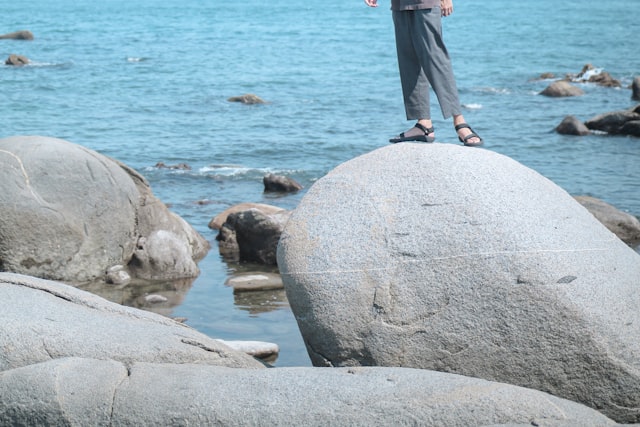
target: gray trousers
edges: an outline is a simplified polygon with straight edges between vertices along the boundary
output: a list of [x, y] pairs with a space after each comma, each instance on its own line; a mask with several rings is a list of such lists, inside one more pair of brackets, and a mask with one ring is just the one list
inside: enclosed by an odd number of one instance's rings
[[448, 52], [442, 38], [441, 15], [441, 8], [434, 8], [421, 10], [393, 11], [392, 13], [395, 30], [395, 35], [399, 68], [406, 115], [408, 120], [431, 119], [429, 88], [433, 88], [445, 119], [455, 115], [461, 114], [461, 110], [458, 93]]

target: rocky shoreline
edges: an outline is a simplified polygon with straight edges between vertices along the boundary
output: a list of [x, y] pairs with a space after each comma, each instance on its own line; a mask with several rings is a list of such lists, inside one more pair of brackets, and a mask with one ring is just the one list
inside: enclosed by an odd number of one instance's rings
[[[220, 254], [236, 261], [261, 263], [265, 270], [238, 274], [226, 282], [239, 297], [259, 291], [284, 292], [297, 318], [313, 363], [336, 368], [264, 368], [279, 355], [277, 343], [224, 341], [210, 338], [171, 318], [112, 303], [81, 289], [112, 293], [132, 292], [139, 306], [178, 306], [198, 272], [196, 264], [208, 248], [206, 241], [155, 198], [143, 177], [123, 164], [63, 140], [41, 137], [14, 137], [0, 140], [5, 188], [0, 236], [0, 291], [4, 305], [0, 318], [5, 328], [0, 341], [0, 425], [80, 423], [136, 425], [161, 423], [169, 418], [176, 424], [234, 424], [242, 415], [251, 424], [306, 425], [349, 424], [433, 422], [437, 424], [610, 425], [640, 421], [632, 410], [612, 410], [637, 404], [610, 394], [601, 378], [566, 379], [550, 386], [541, 371], [555, 368], [545, 356], [533, 365], [529, 356], [549, 353], [550, 348], [530, 350], [519, 337], [516, 344], [500, 337], [508, 351], [498, 359], [500, 369], [489, 368], [486, 348], [469, 348], [479, 337], [480, 325], [491, 325], [508, 312], [512, 328], [525, 327], [528, 345], [560, 335], [551, 324], [551, 308], [562, 300], [539, 304], [540, 294], [560, 286], [573, 289], [596, 271], [613, 270], [599, 278], [611, 288], [608, 295], [636, 273], [639, 256], [622, 250], [640, 242], [640, 221], [597, 199], [580, 196], [566, 200], [549, 196], [558, 190], [545, 181], [543, 188], [511, 189], [538, 180], [513, 178], [533, 173], [515, 162], [487, 151], [434, 143], [427, 159], [418, 156], [412, 144], [383, 148], [364, 156], [366, 168], [355, 167], [356, 194], [346, 189], [339, 196], [330, 190], [358, 159], [341, 166], [311, 188], [294, 212], [268, 205], [247, 203], [233, 206], [211, 220], [209, 226], [218, 232]], [[417, 236], [421, 231], [441, 232], [454, 223], [467, 224], [461, 230], [478, 230], [487, 222], [472, 216], [497, 205], [503, 213], [516, 193], [538, 201], [551, 197], [553, 207], [539, 219], [528, 208], [521, 212], [527, 232], [513, 231], [514, 221], [496, 223], [498, 227], [462, 241], [494, 245], [502, 235], [523, 248], [540, 237], [534, 227], [556, 222], [555, 211], [586, 224], [570, 234], [567, 249], [585, 246], [580, 237], [587, 229], [603, 233], [597, 245], [614, 244], [613, 254], [590, 261], [562, 260], [562, 273], [551, 282], [541, 277], [553, 270], [545, 257], [515, 275], [516, 289], [495, 291], [499, 302], [509, 301], [518, 289], [539, 289], [494, 313], [484, 301], [479, 312], [471, 305], [450, 318], [435, 335], [447, 341], [420, 345], [422, 349], [443, 347], [440, 355], [419, 350], [417, 359], [406, 342], [401, 345], [378, 334], [366, 350], [359, 347], [382, 317], [400, 337], [400, 324], [434, 316], [428, 307], [439, 300], [438, 279], [423, 277], [424, 271], [411, 267], [423, 251], [418, 244], [432, 239], [412, 239], [399, 253], [413, 260], [391, 276], [380, 275], [395, 263], [382, 249], [361, 240], [374, 231], [387, 229], [399, 218], [411, 219], [413, 208], [392, 214], [378, 195], [395, 194], [400, 207], [413, 200], [400, 194], [424, 194], [418, 210], [456, 204], [438, 202], [438, 185], [406, 193], [407, 188], [422, 181], [399, 171], [386, 172], [388, 151], [426, 164], [441, 155], [456, 157], [440, 164], [458, 164], [469, 156], [469, 170], [500, 162], [493, 170], [511, 170], [510, 181], [495, 194], [484, 188], [489, 205], [471, 210], [457, 220], [458, 209], [445, 216], [446, 220], [433, 227], [424, 224], [395, 232], [391, 236]], [[463, 258], [455, 257], [455, 279], [475, 287], [480, 279], [495, 287], [503, 265], [514, 270], [524, 265], [521, 259], [495, 264], [495, 256], [478, 255], [468, 267], [473, 274], [465, 279]], [[597, 346], [576, 349], [576, 342], [554, 342], [553, 358], [562, 370], [574, 365], [572, 354], [598, 359]], [[385, 296], [382, 284], [369, 299], [341, 293], [362, 281], [359, 271], [368, 271], [362, 290], [381, 279], [402, 282], [403, 286]], [[302, 187], [285, 177], [265, 176], [265, 191], [296, 192]], [[529, 366], [538, 366], [541, 372], [521, 381], [506, 362], [511, 355]], [[482, 355], [483, 363], [472, 358], [477, 370], [445, 364], [446, 358]], [[375, 190], [375, 179], [364, 177], [377, 155], [385, 167], [376, 168], [387, 190]], [[584, 326], [573, 311], [571, 333], [591, 338], [600, 331]], [[386, 218], [357, 214], [333, 215], [355, 202]], [[146, 284], [171, 278], [174, 293], [144, 291]], [[637, 293], [637, 281], [617, 311], [622, 317]], [[458, 231], [434, 242], [439, 252], [457, 240]], [[410, 289], [417, 282], [432, 290], [424, 304], [415, 302], [422, 288]], [[460, 194], [462, 186], [442, 191], [472, 203], [469, 195]], [[453, 339], [459, 328], [472, 330], [475, 338]], [[587, 397], [566, 390], [596, 386]], [[634, 320], [625, 327], [630, 340], [637, 340]], [[342, 336], [341, 322], [346, 322], [346, 339], [337, 343], [327, 339]], [[65, 162], [87, 165], [71, 175]], [[446, 290], [447, 308], [460, 288]], [[426, 337], [430, 322], [411, 333]], [[305, 277], [323, 289], [317, 298]], [[385, 358], [403, 347], [401, 360]], [[604, 375], [618, 381], [604, 360]], [[598, 370], [589, 364], [578, 367], [592, 374]], [[487, 319], [464, 320], [485, 311]], [[84, 256], [64, 255], [67, 246]], [[404, 191], [389, 190], [395, 179]], [[620, 359], [631, 365], [638, 362], [628, 355]], [[533, 309], [544, 317], [527, 320]], [[624, 268], [616, 265], [620, 258], [630, 258]], [[359, 300], [365, 303], [364, 311], [351, 305]], [[495, 326], [486, 330], [499, 335], [503, 328]], [[626, 377], [630, 388], [636, 387], [633, 376]], [[49, 158], [66, 159], [53, 167]], [[386, 386], [393, 386], [393, 396], [383, 393]], [[355, 265], [373, 260], [373, 268]], [[316, 394], [334, 396], [318, 402]], [[434, 172], [427, 164], [414, 169]], [[333, 282], [334, 275], [339, 286], [327, 293]], [[56, 240], [55, 249], [41, 243]], [[320, 313], [332, 313], [324, 324]], [[322, 193], [328, 182], [331, 198]], [[314, 231], [314, 223], [330, 229]], [[219, 400], [223, 391], [234, 398]], [[269, 394], [263, 395], [264, 384], [270, 384]], [[414, 296], [402, 301], [404, 291]], [[473, 298], [482, 298], [481, 286]], [[119, 250], [105, 257], [112, 246]], [[117, 200], [117, 208], [105, 204]], [[164, 403], [149, 407], [148, 401]], [[366, 251], [356, 256], [357, 247]]]

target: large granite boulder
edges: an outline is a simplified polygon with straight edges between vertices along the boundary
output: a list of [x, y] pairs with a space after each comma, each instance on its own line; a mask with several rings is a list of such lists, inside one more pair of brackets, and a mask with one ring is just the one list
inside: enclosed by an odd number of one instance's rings
[[0, 273], [0, 324], [2, 328], [0, 335], [0, 371], [8, 370], [66, 357], [77, 357], [117, 361], [129, 365], [135, 362], [190, 363], [249, 368], [263, 368], [262, 364], [246, 354], [233, 350], [219, 341], [208, 337], [182, 324], [160, 315], [112, 303], [92, 294], [64, 284], [11, 273]]
[[153, 195], [148, 183], [142, 176], [129, 167], [96, 152], [60, 139], [37, 136], [20, 136], [0, 139], [0, 181], [3, 185], [0, 197], [0, 271], [9, 271], [39, 277], [76, 283], [104, 278], [107, 270], [114, 265], [128, 266], [133, 277], [148, 279], [170, 279], [195, 277], [200, 273], [196, 262], [208, 252], [209, 243], [180, 217], [169, 211], [167, 207]]
[[311, 368], [284, 368], [253, 370], [179, 364], [135, 363], [127, 365], [113, 361], [75, 358], [65, 358], [0, 373], [0, 425], [107, 425], [130, 426], [186, 425], [255, 426], [400, 426], [404, 425], [461, 426], [499, 425], [520, 426], [608, 426], [616, 424], [593, 409], [534, 390], [431, 371], [400, 368], [351, 368], [333, 369]]
[[315, 366], [401, 366], [445, 371], [538, 389], [597, 408], [617, 421], [640, 422], [640, 257], [563, 190], [541, 175], [511, 159], [490, 151], [443, 144], [407, 144], [390, 145], [342, 164], [312, 186], [290, 218], [279, 242], [278, 261], [290, 303]]

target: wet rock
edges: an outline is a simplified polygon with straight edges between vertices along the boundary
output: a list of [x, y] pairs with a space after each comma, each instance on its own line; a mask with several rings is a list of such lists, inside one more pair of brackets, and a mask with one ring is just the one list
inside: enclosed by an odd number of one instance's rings
[[224, 257], [234, 261], [249, 262], [270, 265], [276, 265], [276, 249], [283, 227], [290, 215], [290, 211], [279, 211], [270, 215], [266, 215], [256, 208], [230, 214], [216, 237], [220, 246], [220, 252]]
[[267, 216], [272, 215], [276, 213], [285, 211], [284, 209], [274, 206], [265, 204], [255, 203], [240, 203], [229, 208], [219, 214], [215, 217], [209, 222], [208, 227], [215, 230], [219, 230], [227, 219], [230, 214], [248, 210], [253, 209], [257, 209], [262, 213]]
[[21, 55], [11, 54], [7, 59], [5, 62], [5, 65], [16, 66], [21, 66], [29, 64], [30, 60], [26, 57]]
[[163, 162], [159, 162], [154, 166], [157, 168], [163, 169], [180, 170], [192, 170], [191, 166], [186, 163], [181, 163], [173, 165], [167, 165]]
[[568, 82], [563, 80], [559, 80], [552, 83], [539, 94], [550, 97], [569, 97], [580, 96], [584, 95], [584, 91], [577, 87], [572, 85]]
[[30, 31], [26, 30], [20, 30], [22, 31], [18, 31], [11, 33], [0, 35], [0, 39], [25, 40], [29, 40], [28, 41], [35, 39], [33, 35]]
[[254, 94], [243, 94], [245, 95], [231, 97], [227, 99], [230, 102], [237, 102], [249, 105], [260, 104], [264, 104], [267, 102]]
[[117, 265], [112, 267], [107, 270], [106, 279], [106, 284], [120, 285], [124, 285], [128, 284], [131, 280], [130, 274], [126, 271], [125, 267], [121, 265]]
[[591, 134], [591, 132], [584, 123], [579, 120], [574, 116], [566, 116], [563, 120], [555, 129], [558, 134], [583, 136]]
[[632, 91], [632, 95], [631, 96], [632, 100], [640, 101], [640, 76], [636, 77], [635, 77], [632, 83], [631, 87]]
[[235, 293], [243, 292], [262, 291], [284, 289], [284, 287], [281, 276], [275, 273], [261, 272], [256, 272], [252, 273], [245, 273], [232, 276], [225, 283], [225, 285], [233, 287]]
[[[591, 406], [620, 422], [640, 422], [640, 291], [640, 257], [565, 191], [541, 175], [515, 161], [490, 150], [470, 150], [450, 144], [432, 144], [426, 152], [420, 144], [408, 143], [381, 148], [342, 164], [314, 184], [291, 215], [279, 242], [278, 265], [291, 306], [314, 366], [400, 366], [445, 371], [538, 389]], [[492, 176], [479, 182], [478, 176]]]
[[[596, 130], [612, 134], [616, 134], [635, 135], [628, 132], [634, 132], [635, 126], [632, 122], [640, 121], [640, 113], [637, 113], [638, 107], [634, 107], [633, 109], [610, 112], [598, 115], [586, 121], [585, 124], [590, 130]], [[626, 123], [632, 123], [629, 125]]]
[[264, 191], [267, 192], [296, 192], [304, 188], [304, 187], [293, 179], [285, 176], [276, 175], [272, 174], [268, 174], [263, 177]]
[[596, 68], [591, 64], [586, 64], [583, 68], [580, 73], [575, 76], [571, 76], [571, 80], [575, 82], [586, 83], [594, 83], [600, 86], [609, 87], [621, 87], [621, 83], [616, 79], [614, 79], [611, 75], [600, 68]]

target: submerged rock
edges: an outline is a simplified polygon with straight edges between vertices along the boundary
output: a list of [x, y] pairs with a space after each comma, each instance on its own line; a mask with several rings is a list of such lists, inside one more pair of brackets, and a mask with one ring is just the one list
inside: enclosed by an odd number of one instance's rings
[[640, 257], [563, 190], [534, 171], [509, 158], [490, 151], [443, 144], [424, 145], [407, 143], [385, 147], [344, 163], [314, 184], [294, 211], [279, 241], [278, 264], [290, 303], [314, 366], [401, 366], [445, 371], [538, 389], [591, 406], [620, 422], [640, 422]]
[[227, 99], [230, 102], [238, 102], [244, 104], [250, 105], [259, 104], [264, 104], [267, 102], [254, 94], [243, 94], [245, 95], [231, 97]]

